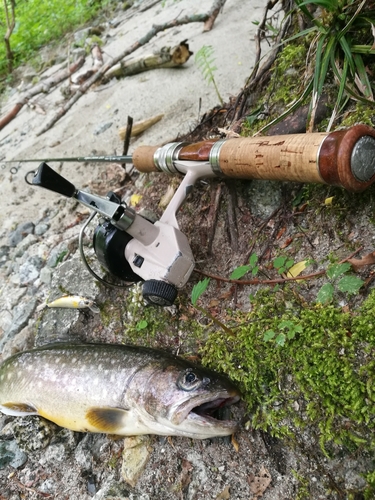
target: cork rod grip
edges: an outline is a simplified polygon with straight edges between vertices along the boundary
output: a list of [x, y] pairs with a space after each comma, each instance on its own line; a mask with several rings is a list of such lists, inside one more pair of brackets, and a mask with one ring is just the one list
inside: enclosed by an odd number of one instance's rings
[[158, 170], [155, 164], [154, 159], [154, 153], [158, 150], [159, 146], [140, 146], [133, 152], [133, 164], [135, 168], [139, 171], [144, 173], [157, 172]]
[[277, 136], [230, 139], [224, 142], [219, 153], [219, 168], [224, 175], [232, 178], [249, 179], [260, 179], [286, 181], [311, 182], [325, 183], [320, 174], [318, 164], [318, 156], [321, 145], [327, 135], [326, 133], [316, 133], [312, 134], [296, 134]]

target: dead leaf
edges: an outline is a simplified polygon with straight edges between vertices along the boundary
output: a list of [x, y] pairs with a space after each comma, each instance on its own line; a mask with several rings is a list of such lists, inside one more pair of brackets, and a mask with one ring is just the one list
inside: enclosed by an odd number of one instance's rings
[[292, 237], [288, 237], [290, 238], [287, 238], [284, 242], [279, 245], [279, 248], [282, 249], [286, 248], [287, 247], [293, 242], [293, 238]]
[[230, 499], [230, 495], [229, 486], [226, 486], [223, 491], [216, 496], [216, 500], [228, 500]]
[[333, 201], [334, 197], [332, 196], [333, 197], [326, 198], [324, 203], [328, 206], [333, 204]]
[[303, 260], [295, 264], [290, 268], [286, 274], [286, 275], [288, 278], [292, 278], [300, 275], [302, 271], [306, 268], [307, 264], [307, 260]]
[[250, 488], [255, 497], [259, 497], [263, 496], [263, 494], [270, 484], [272, 480], [271, 476], [268, 470], [263, 466], [262, 466], [259, 472], [258, 476], [251, 475], [253, 476], [249, 478]]
[[360, 259], [350, 258], [352, 259], [347, 259], [347, 262], [350, 263], [354, 271], [358, 271], [360, 267], [371, 265], [375, 264], [375, 251], [365, 256]]
[[232, 434], [231, 439], [231, 443], [237, 453], [239, 452], [239, 444], [237, 440], [234, 435], [235, 434]]
[[142, 198], [142, 195], [136, 193], [132, 195], [130, 199], [130, 206], [134, 207], [138, 205], [140, 202]]
[[277, 234], [276, 238], [277, 240], [281, 238], [285, 232], [286, 231], [286, 227], [282, 227], [284, 228], [281, 228]]

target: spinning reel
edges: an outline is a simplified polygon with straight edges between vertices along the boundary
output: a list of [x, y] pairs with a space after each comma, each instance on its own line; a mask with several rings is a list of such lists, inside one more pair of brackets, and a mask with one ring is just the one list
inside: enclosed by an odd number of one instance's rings
[[27, 161], [43, 161], [34, 175], [32, 184], [41, 186], [76, 200], [102, 216], [104, 220], [95, 230], [93, 244], [98, 260], [105, 268], [122, 281], [131, 282], [143, 281], [142, 295], [149, 304], [164, 306], [172, 305], [177, 296], [178, 291], [184, 287], [194, 269], [195, 262], [186, 236], [179, 230], [176, 213], [198, 179], [219, 176], [244, 179], [256, 179], [324, 183], [343, 187], [350, 191], [363, 191], [375, 181], [375, 130], [361, 124], [348, 129], [330, 133], [297, 134], [280, 136], [227, 139], [212, 141], [204, 141], [195, 144], [171, 143], [161, 147], [139, 146], [131, 156], [112, 157], [51, 158], [50, 161], [114, 161], [131, 163], [141, 172], [161, 172], [184, 175], [183, 180], [160, 220], [153, 223], [138, 214], [112, 193], [105, 198], [77, 189], [74, 185], [50, 168], [44, 160], [22, 160]]

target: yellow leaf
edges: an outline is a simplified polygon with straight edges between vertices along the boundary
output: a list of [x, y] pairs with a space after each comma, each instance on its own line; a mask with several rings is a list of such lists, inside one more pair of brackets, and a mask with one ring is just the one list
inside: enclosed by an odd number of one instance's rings
[[332, 196], [333, 197], [326, 198], [325, 201], [325, 205], [332, 205], [334, 197]]
[[142, 195], [137, 194], [133, 194], [130, 199], [130, 204], [131, 206], [135, 206], [138, 205], [142, 198]]
[[307, 264], [307, 260], [303, 260], [305, 261], [301, 261], [295, 264], [290, 268], [286, 274], [287, 277], [290, 278], [296, 277], [296, 276], [300, 275], [302, 271], [306, 268]]

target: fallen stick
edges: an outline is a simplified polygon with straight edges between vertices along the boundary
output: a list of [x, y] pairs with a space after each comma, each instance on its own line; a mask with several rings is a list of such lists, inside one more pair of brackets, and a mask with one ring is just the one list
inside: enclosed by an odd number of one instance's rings
[[110, 68], [104, 76], [103, 81], [108, 81], [113, 78], [119, 78], [134, 75], [144, 71], [160, 68], [170, 68], [183, 65], [189, 59], [192, 54], [186, 40], [185, 40], [175, 47], [164, 47], [155, 53], [151, 54], [127, 61], [118, 63]]
[[93, 74], [97, 72], [104, 62], [102, 52], [100, 48], [97, 44], [94, 44], [91, 49], [91, 53], [93, 61], [92, 68], [84, 70], [75, 74], [73, 78], [71, 78], [71, 83], [74, 85], [80, 85], [90, 78]]
[[[164, 116], [164, 114], [160, 114], [151, 118], [140, 121], [133, 125], [132, 128], [131, 132], [130, 137], [134, 137], [139, 135], [146, 130], [161, 120]], [[119, 136], [122, 141], [124, 142], [128, 126], [124, 126], [119, 128]]]
[[[56, 114], [36, 135], [39, 136], [51, 128], [79, 99], [92, 85], [101, 79], [110, 68], [135, 51], [147, 43], [160, 32], [164, 31], [171, 28], [194, 22], [206, 22], [214, 13], [217, 8], [218, 0], [215, 0], [209, 12], [202, 14], [197, 14], [189, 16], [185, 16], [179, 19], [175, 19], [161, 25], [154, 25], [150, 31], [143, 37], [110, 61], [105, 64], [88, 80], [78, 89], [74, 95]], [[221, 8], [226, 0], [220, 0]]]
[[41, 82], [37, 85], [24, 94], [20, 96], [20, 98], [11, 110], [4, 116], [0, 120], [0, 131], [11, 121], [12, 121], [25, 104], [27, 104], [30, 99], [36, 95], [40, 93], [48, 93], [52, 87], [56, 85], [62, 81], [66, 79], [72, 74], [82, 67], [85, 61], [85, 57], [82, 56], [75, 62], [69, 67], [62, 70], [56, 74], [45, 80]]

